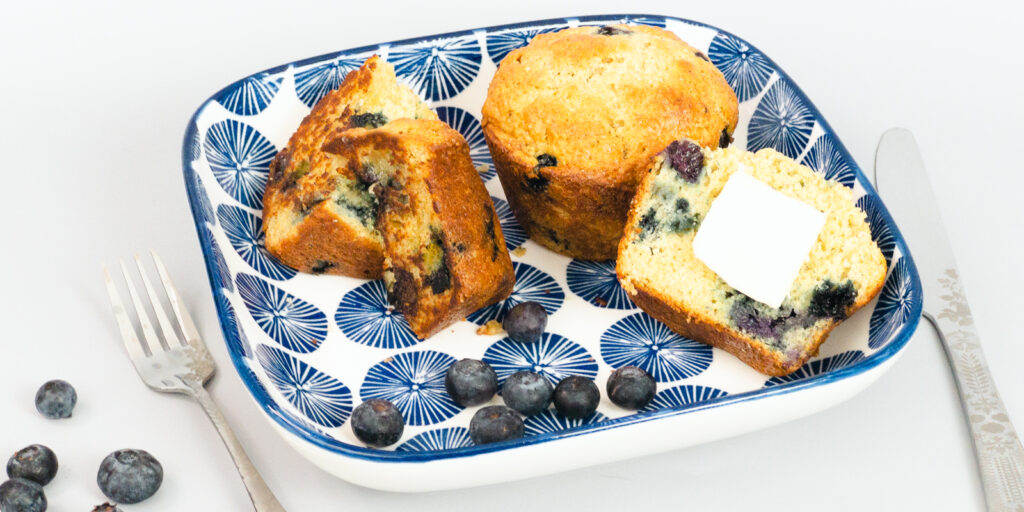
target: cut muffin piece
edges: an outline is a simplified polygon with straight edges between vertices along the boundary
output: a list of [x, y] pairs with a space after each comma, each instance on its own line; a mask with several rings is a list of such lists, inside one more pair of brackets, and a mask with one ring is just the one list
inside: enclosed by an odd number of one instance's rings
[[[769, 148], [752, 153], [733, 148], [708, 150], [688, 140], [676, 141], [656, 157], [634, 196], [618, 254], [617, 273], [621, 283], [636, 304], [679, 334], [726, 350], [763, 373], [776, 376], [794, 372], [818, 352], [818, 348], [835, 326], [869, 301], [882, 289], [887, 267], [882, 253], [872, 239], [864, 212], [856, 207], [851, 191], [838, 182], [827, 181], [812, 170]], [[741, 168], [759, 181], [826, 214], [825, 224], [781, 307], [776, 309], [754, 300], [732, 288], [694, 255], [692, 241], [711, 205], [731, 175]], [[756, 254], [758, 247], [749, 247]]]
[[377, 197], [380, 205], [376, 226], [383, 237], [384, 256], [383, 275], [391, 303], [403, 314], [418, 337], [425, 338], [478, 309], [506, 298], [513, 290], [514, 272], [492, 201], [470, 158], [468, 145], [460, 134], [441, 121], [404, 119], [392, 122], [378, 129], [356, 129], [347, 131], [324, 147], [326, 151], [344, 160]]
[[398, 118], [437, 119], [436, 114], [408, 87], [399, 85], [391, 65], [374, 55], [358, 69], [350, 73], [338, 89], [330, 92], [317, 103], [270, 165], [270, 173], [264, 197], [264, 225], [266, 249], [284, 264], [305, 272], [338, 274], [364, 278], [380, 278], [383, 266], [383, 247], [380, 235], [375, 228], [377, 201], [344, 159], [324, 154], [322, 146], [345, 130], [363, 127], [374, 128]]
[[537, 35], [528, 45], [510, 52], [502, 61], [491, 82], [482, 109], [482, 127], [500, 181], [516, 219], [534, 241], [554, 251], [578, 259], [613, 260], [634, 191], [654, 155], [677, 137], [688, 137], [709, 148], [729, 144], [738, 119], [738, 100], [720, 71], [703, 54], [670, 31], [650, 26], [611, 25], [603, 27], [583, 26]]

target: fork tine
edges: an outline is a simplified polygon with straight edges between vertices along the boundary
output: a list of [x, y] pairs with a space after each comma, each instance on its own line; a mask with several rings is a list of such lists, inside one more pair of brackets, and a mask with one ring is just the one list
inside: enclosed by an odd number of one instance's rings
[[106, 266], [104, 266], [104, 273], [107, 290], [122, 337], [125, 346], [133, 362], [141, 360], [145, 358], [144, 343], [139, 340], [123, 303]]
[[135, 259], [142, 281], [159, 324], [166, 344], [163, 348], [168, 349], [172, 339], [181, 345], [185, 346], [185, 341], [180, 338], [174, 330], [173, 326], [168, 318], [162, 305], [159, 297], [154, 290], [143, 265], [136, 254]]
[[168, 273], [162, 261], [156, 252], [151, 249], [150, 251], [163, 285], [166, 294], [167, 294], [174, 314], [187, 343], [194, 346], [206, 349], [190, 316], [170, 278]]
[[155, 331], [152, 323], [143, 305], [135, 288], [128, 269], [123, 260], [119, 261], [126, 282], [130, 297], [137, 315], [139, 319], [146, 342], [142, 342], [144, 349], [148, 355], [154, 354], [154, 346], [159, 347], [165, 346]]

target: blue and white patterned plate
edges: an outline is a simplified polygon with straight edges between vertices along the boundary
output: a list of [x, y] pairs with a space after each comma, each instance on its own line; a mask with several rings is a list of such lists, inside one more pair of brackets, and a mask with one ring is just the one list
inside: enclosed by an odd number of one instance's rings
[[[271, 422], [298, 451], [333, 474], [362, 485], [391, 490], [418, 491], [493, 483], [686, 446], [768, 426], [831, 406], [865, 387], [891, 365], [917, 325], [922, 305], [920, 283], [907, 247], [882, 202], [827, 122], [791, 78], [763, 53], [735, 35], [689, 20], [652, 15], [615, 15], [546, 20], [392, 42], [315, 57], [253, 74], [217, 92], [199, 108], [187, 127], [183, 150], [185, 182], [227, 346], [239, 375]], [[892, 265], [880, 297], [834, 331], [819, 357], [791, 376], [768, 379], [727, 354], [676, 334], [635, 307], [618, 285], [612, 264], [575, 261], [552, 253], [528, 240], [509, 210], [481, 132], [479, 114], [489, 81], [503, 57], [538, 34], [573, 26], [626, 22], [663, 26], [708, 55], [737, 93], [741, 111], [734, 144], [751, 150], [772, 147], [851, 188], [871, 223], [871, 232]], [[474, 163], [489, 167], [480, 174], [493, 197], [509, 249], [522, 248], [514, 258], [517, 283], [511, 298], [477, 312], [429, 340], [416, 340], [404, 319], [388, 310], [382, 282], [298, 273], [278, 263], [264, 250], [260, 214], [269, 161], [320, 97], [338, 85], [346, 74], [375, 52], [394, 64], [399, 78], [432, 102], [440, 117], [466, 136]], [[602, 384], [614, 368], [632, 363], [647, 369], [660, 382], [657, 397], [643, 412], [629, 412], [603, 399], [598, 412], [585, 420], [568, 420], [551, 411], [528, 419], [524, 439], [473, 447], [466, 428], [475, 408], [461, 409], [444, 393], [443, 378], [447, 365], [464, 356], [489, 361], [502, 379], [518, 369], [534, 369], [554, 381], [569, 375], [585, 375]], [[357, 442], [346, 423], [354, 405], [373, 396], [390, 399], [403, 411], [407, 424], [402, 440], [390, 450], [369, 449]], [[538, 300], [550, 314], [547, 334], [537, 344], [521, 345], [497, 335], [477, 335], [476, 326], [502, 317], [513, 304]]]

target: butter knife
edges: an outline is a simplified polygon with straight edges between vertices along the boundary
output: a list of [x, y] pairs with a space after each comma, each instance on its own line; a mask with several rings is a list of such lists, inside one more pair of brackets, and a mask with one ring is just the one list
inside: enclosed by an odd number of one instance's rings
[[910, 131], [900, 128], [893, 128], [884, 133], [877, 147], [875, 162], [875, 184], [915, 255], [915, 262], [922, 280], [924, 303], [923, 317], [935, 327], [949, 361], [972, 437], [988, 510], [995, 512], [1024, 512], [1024, 450], [997, 391], [986, 362], [960, 280], [950, 244], [942, 223], [939, 209], [914, 137]]

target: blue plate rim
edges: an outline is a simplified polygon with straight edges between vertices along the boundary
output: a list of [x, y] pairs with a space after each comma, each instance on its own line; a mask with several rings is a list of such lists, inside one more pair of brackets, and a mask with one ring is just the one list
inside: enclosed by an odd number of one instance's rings
[[[553, 441], [744, 402], [763, 399], [830, 384], [865, 373], [890, 359], [904, 348], [918, 326], [923, 306], [922, 286], [915, 263], [903, 236], [880, 197], [839, 137], [834, 136], [836, 147], [852, 165], [857, 180], [868, 195], [877, 197], [883, 220], [892, 233], [902, 258], [906, 259], [911, 286], [911, 313], [894, 338], [880, 350], [851, 365], [806, 379], [687, 405], [630, 415], [562, 431], [551, 432], [498, 443], [439, 451], [422, 452], [381, 450], [352, 445], [327, 436], [304, 421], [287, 421], [294, 413], [282, 409], [281, 405], [271, 399], [240, 353], [228, 350], [236, 371], [253, 399], [276, 424], [287, 432], [319, 448], [332, 453], [372, 462], [406, 463], [468, 457]], [[820, 111], [792, 78], [771, 58], [754, 45], [730, 32], [705, 23], [671, 16], [647, 14], [610, 14], [546, 19], [490, 26], [392, 41], [332, 52], [280, 65], [254, 73], [226, 86], [206, 99], [190, 118], [184, 135], [182, 151], [183, 177], [219, 320], [226, 344], [230, 347], [229, 340], [241, 347], [237, 333], [229, 329], [228, 312], [223, 300], [217, 300], [223, 285], [210, 244], [204, 242], [201, 207], [197, 196], [197, 184], [191, 175], [190, 144], [198, 136], [197, 118], [207, 105], [223, 92], [249, 77], [278, 72], [347, 54], [356, 54], [386, 46], [415, 43], [448, 37], [466, 36], [481, 31], [494, 31], [564, 23], [575, 21], [582, 23], [639, 19], [670, 20], [716, 31], [741, 41], [760, 53], [780, 76], [786, 80], [826, 132], [836, 134]]]

